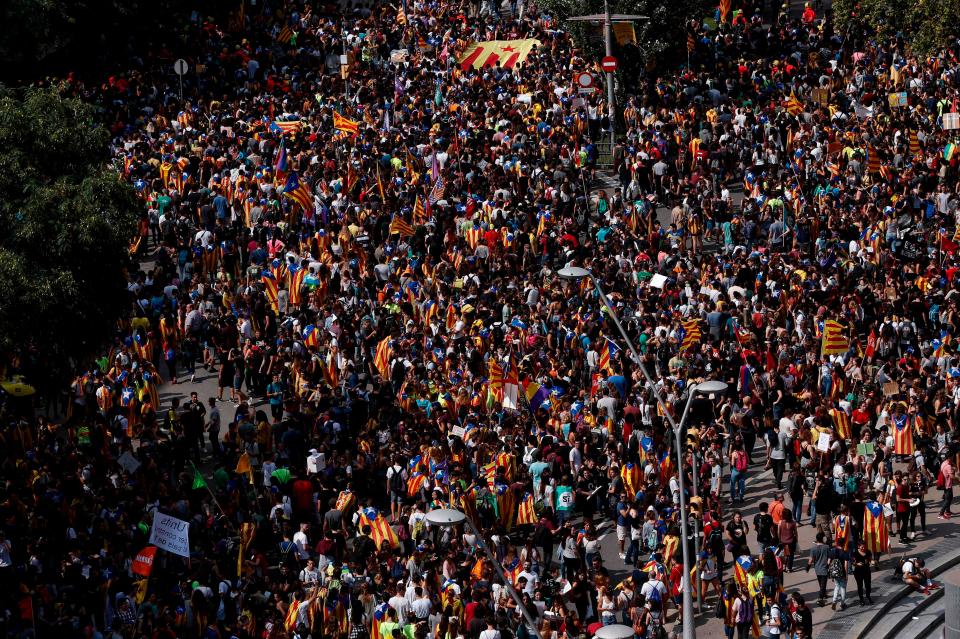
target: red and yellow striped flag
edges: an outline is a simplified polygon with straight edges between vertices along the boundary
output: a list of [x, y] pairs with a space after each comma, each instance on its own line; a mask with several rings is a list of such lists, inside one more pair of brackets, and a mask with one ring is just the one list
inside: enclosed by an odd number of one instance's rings
[[844, 336], [845, 326], [834, 320], [825, 320], [823, 329], [821, 355], [830, 355], [843, 354], [849, 350], [850, 344], [849, 339]]

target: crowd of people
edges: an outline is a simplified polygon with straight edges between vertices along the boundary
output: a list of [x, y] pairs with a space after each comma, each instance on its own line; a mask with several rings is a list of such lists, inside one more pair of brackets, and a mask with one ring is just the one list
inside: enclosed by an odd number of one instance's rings
[[[957, 167], [953, 130], [960, 75], [955, 46], [932, 58], [912, 58], [904, 41], [834, 31], [830, 15], [770, 13], [762, 2], [724, 7], [689, 26], [689, 68], [660, 63], [621, 106], [623, 133], [608, 147], [605, 97], [578, 93], [570, 78], [598, 70], [594, 59], [537, 3], [442, 0], [328, 15], [312, 2], [263, 3], [193, 24], [191, 69], [181, 97], [162, 51], [99, 83], [64, 80], [62, 91], [97, 103], [114, 139], [117, 172], [139, 193], [144, 211], [129, 270], [130, 312], [102, 357], [77, 372], [63, 418], [12, 419], [0, 435], [4, 485], [0, 507], [0, 622], [8, 636], [198, 638], [575, 639], [617, 622], [632, 627], [637, 638], [666, 638], [683, 615], [683, 545], [696, 563], [687, 587], [730, 636], [813, 637], [813, 608], [783, 585], [785, 572], [815, 570], [819, 606], [847, 607], [847, 574], [855, 576], [860, 605], [872, 605], [871, 574], [888, 555], [894, 535], [905, 545], [928, 533], [926, 500], [940, 490], [939, 519], [951, 517], [958, 422]], [[187, 523], [189, 550], [182, 557], [156, 538], [157, 517]], [[463, 59], [470, 44], [509, 40], [498, 51], [509, 54], [529, 38], [538, 40], [521, 58]], [[925, 593], [934, 585], [919, 560], [904, 565], [904, 583]], [[442, 507], [462, 511], [472, 525], [431, 526], [427, 514]], [[589, 281], [558, 276], [569, 265], [590, 269], [608, 300]], [[192, 393], [197, 376], [216, 374], [217, 394]], [[620, 184], [598, 191], [596, 179], [608, 163]], [[768, 468], [776, 489], [758, 495], [754, 482]], [[798, 528], [816, 526], [816, 544], [800, 548]], [[707, 380], [725, 382], [725, 390], [699, 395], [696, 385]], [[668, 416], [684, 427], [675, 439]]]

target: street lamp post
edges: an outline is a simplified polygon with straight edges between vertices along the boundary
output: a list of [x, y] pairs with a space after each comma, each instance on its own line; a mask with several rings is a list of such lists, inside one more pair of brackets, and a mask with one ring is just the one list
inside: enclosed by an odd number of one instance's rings
[[679, 486], [681, 521], [681, 534], [684, 541], [682, 545], [682, 554], [684, 567], [681, 584], [683, 593], [683, 639], [695, 639], [696, 634], [691, 589], [689, 585], [689, 577], [691, 566], [689, 547], [689, 528], [687, 518], [687, 502], [685, 494], [681, 431], [665, 402], [659, 390], [622, 325], [609, 299], [601, 287], [597, 279], [590, 270], [574, 266], [559, 269], [557, 273], [561, 278], [576, 281], [588, 278], [593, 284], [616, 327], [624, 340], [672, 430], [675, 438]]
[[[688, 397], [680, 423], [681, 431], [685, 425], [693, 399], [698, 396], [724, 393], [729, 385], [721, 381], [707, 380], [691, 387], [688, 392]], [[693, 492], [694, 497], [698, 497], [699, 483], [698, 473], [699, 473], [697, 454], [697, 447], [692, 450]], [[702, 577], [698, 568], [695, 573], [698, 612], [702, 612]], [[700, 535], [700, 519], [694, 516], [694, 540], [698, 543]], [[684, 543], [689, 543], [685, 538]], [[701, 513], [702, 518], [702, 506]]]
[[542, 639], [535, 620], [531, 616], [512, 584], [503, 571], [499, 561], [495, 558], [482, 536], [473, 523], [463, 512], [453, 509], [435, 509], [425, 514], [427, 522], [440, 528], [450, 528], [463, 523], [477, 539], [478, 544], [492, 565], [508, 592], [515, 602], [517, 607], [536, 639]]

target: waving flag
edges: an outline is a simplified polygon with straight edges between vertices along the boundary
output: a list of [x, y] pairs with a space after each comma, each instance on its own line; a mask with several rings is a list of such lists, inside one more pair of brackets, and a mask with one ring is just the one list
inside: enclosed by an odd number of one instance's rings
[[804, 110], [802, 103], [796, 98], [795, 94], [791, 90], [791, 94], [785, 100], [783, 105], [789, 114], [794, 116], [802, 114]]
[[319, 330], [315, 325], [311, 324], [304, 327], [303, 336], [304, 345], [310, 348], [317, 348], [319, 345]]
[[303, 124], [301, 120], [289, 120], [285, 121], [279, 120], [275, 120], [270, 127], [273, 131], [285, 134], [292, 133], [297, 133], [302, 128]]
[[389, 228], [389, 234], [399, 234], [401, 237], [406, 236], [413, 236], [415, 232], [414, 228], [405, 220], [399, 216], [395, 216], [391, 222]]
[[834, 320], [826, 320], [823, 327], [821, 355], [834, 355], [846, 353], [850, 348], [849, 339], [842, 334], [847, 327]]
[[445, 187], [445, 182], [442, 175], [438, 175], [434, 182], [433, 186], [428, 197], [428, 200], [431, 205], [435, 205], [440, 200], [444, 197]]
[[287, 155], [285, 150], [285, 146], [282, 142], [277, 152], [274, 164], [274, 171], [275, 179], [279, 181], [285, 178], [288, 167]]
[[538, 383], [530, 381], [525, 384], [524, 391], [527, 399], [532, 409], [535, 410], [543, 405], [544, 403], [549, 401], [549, 391]]
[[846, 412], [840, 409], [830, 409], [829, 413], [832, 419], [834, 425], [834, 429], [838, 437], [845, 440], [851, 439], [850, 419]]
[[533, 48], [541, 44], [539, 40], [533, 39], [524, 39], [520, 40], [496, 40], [469, 44], [458, 60], [459, 64], [464, 71], [470, 68], [481, 69], [485, 67], [498, 67], [506, 69], [512, 69], [521, 66]]
[[349, 119], [337, 112], [334, 112], [333, 119], [335, 129], [341, 131], [347, 132], [351, 135], [356, 135], [359, 130], [359, 123]]
[[295, 170], [288, 177], [285, 185], [282, 191], [283, 195], [291, 199], [297, 203], [306, 211], [313, 211], [313, 198], [310, 190], [307, 185], [300, 181], [298, 174]]
[[695, 347], [701, 341], [701, 332], [698, 320], [694, 319], [682, 323], [683, 333], [683, 337], [680, 348], [681, 352]]

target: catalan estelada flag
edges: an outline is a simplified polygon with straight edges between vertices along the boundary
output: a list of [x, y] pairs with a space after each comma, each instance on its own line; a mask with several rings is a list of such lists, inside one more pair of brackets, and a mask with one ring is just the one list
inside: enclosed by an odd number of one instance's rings
[[887, 552], [889, 544], [889, 540], [883, 507], [879, 502], [873, 501], [869, 501], [865, 504], [864, 515], [864, 525], [863, 536], [865, 544], [870, 551], [874, 553], [880, 553]]
[[734, 575], [737, 585], [745, 588], [749, 588], [749, 574], [753, 564], [751, 557], [747, 555], [743, 555], [735, 559], [734, 566], [735, 571]]
[[496, 484], [496, 496], [497, 508], [500, 522], [507, 531], [511, 530], [516, 516], [515, 508], [516, 500], [514, 493], [507, 484]]
[[906, 414], [902, 414], [893, 416], [894, 455], [913, 455], [914, 451], [913, 432], [910, 421], [911, 421]]
[[278, 309], [278, 285], [275, 277], [271, 271], [267, 270], [263, 270], [261, 274], [261, 280], [264, 285], [266, 298], [276, 313]]
[[789, 97], [785, 99], [783, 106], [787, 110], [789, 114], [796, 116], [802, 114], [804, 110], [802, 103], [796, 98], [795, 94], [792, 91]]
[[680, 348], [680, 351], [684, 351], [695, 347], [701, 341], [701, 333], [698, 319], [694, 319], [682, 323], [683, 331], [683, 337]]
[[362, 510], [359, 518], [361, 526], [370, 526], [371, 530], [371, 536], [379, 549], [383, 543], [389, 543], [392, 548], [398, 548], [400, 545], [399, 539], [396, 533], [390, 526], [385, 517], [373, 507]]
[[296, 134], [302, 127], [304, 123], [300, 120], [274, 120], [271, 126], [271, 130], [285, 134]]
[[297, 172], [292, 172], [288, 177], [285, 185], [282, 191], [283, 195], [293, 200], [301, 206], [305, 211], [313, 211], [313, 198], [309, 189], [305, 184], [301, 182]]
[[821, 353], [823, 355], [833, 355], [846, 353], [849, 349], [850, 345], [848, 339], [843, 333], [846, 327], [835, 320], [826, 320], [823, 327]]
[[534, 508], [534, 499], [532, 494], [527, 492], [524, 497], [519, 506], [516, 521], [517, 525], [531, 524], [535, 524], [537, 520]]

